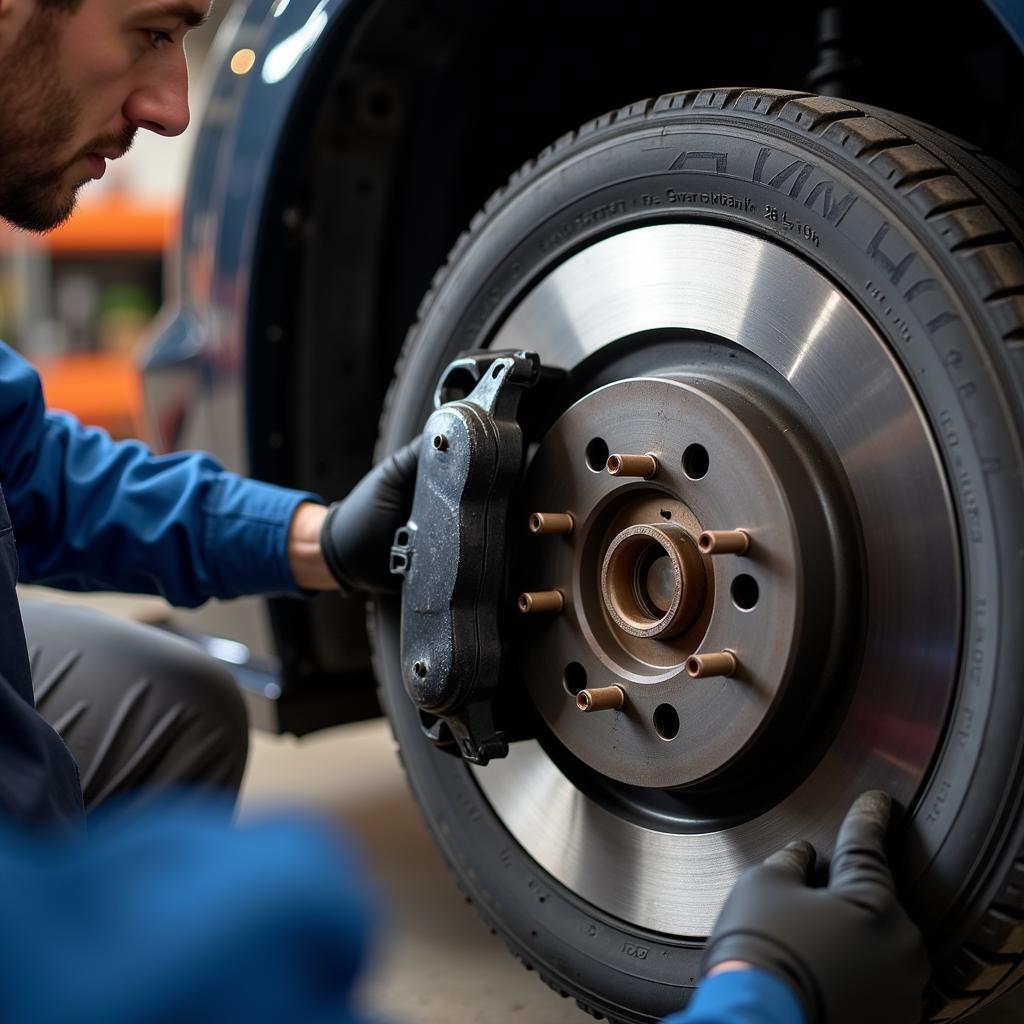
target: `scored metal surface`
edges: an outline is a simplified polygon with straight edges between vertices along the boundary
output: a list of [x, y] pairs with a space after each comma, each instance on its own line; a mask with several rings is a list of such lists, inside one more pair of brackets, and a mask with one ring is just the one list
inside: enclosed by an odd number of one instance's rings
[[558, 266], [525, 297], [492, 341], [492, 347], [535, 350], [547, 364], [568, 367], [619, 339], [648, 330], [671, 328], [705, 331], [745, 346], [787, 378], [810, 408], [843, 465], [861, 523], [869, 608], [864, 655], [855, 695], [831, 748], [799, 788], [765, 814], [738, 826], [700, 835], [653, 831], [614, 815], [575, 789], [534, 742], [517, 743], [508, 759], [474, 771], [477, 781], [498, 816], [529, 854], [558, 880], [607, 913], [655, 931], [697, 937], [706, 935], [738, 873], [796, 835], [805, 837], [827, 854], [845, 809], [864, 788], [884, 787], [901, 803], [910, 804], [936, 746], [956, 668], [961, 617], [957, 538], [946, 485], [928, 427], [905, 378], [885, 344], [852, 303], [823, 276], [785, 249], [752, 236], [711, 225], [667, 224], [643, 227], [604, 239]]

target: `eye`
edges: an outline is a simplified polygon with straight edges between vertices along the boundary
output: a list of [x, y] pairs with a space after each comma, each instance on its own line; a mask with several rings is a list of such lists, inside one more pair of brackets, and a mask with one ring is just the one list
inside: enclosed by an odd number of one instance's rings
[[171, 33], [159, 30], [146, 30], [147, 33], [154, 48], [160, 48], [164, 45], [173, 42]]

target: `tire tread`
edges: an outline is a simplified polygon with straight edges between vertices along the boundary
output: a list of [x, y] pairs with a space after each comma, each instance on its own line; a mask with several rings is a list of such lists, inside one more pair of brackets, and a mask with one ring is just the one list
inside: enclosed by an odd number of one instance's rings
[[[419, 307], [420, 318], [432, 306], [452, 267], [495, 210], [575, 148], [638, 123], [667, 120], [688, 112], [733, 110], [749, 119], [802, 132], [854, 159], [916, 211], [922, 228], [955, 259], [977, 288], [1006, 346], [1019, 394], [1024, 397], [1024, 250], [1019, 239], [1024, 236], [1020, 199], [1024, 194], [1024, 177], [960, 139], [906, 117], [848, 101], [789, 90], [749, 88], [715, 88], [671, 93], [630, 105], [598, 117], [561, 137], [519, 168], [504, 186], [495, 191], [455, 244]], [[1020, 851], [999, 886], [999, 896], [983, 913], [967, 941], [932, 988], [929, 1000], [930, 1020], [951, 1024], [1024, 980], [1024, 849]], [[563, 996], [569, 996], [556, 978], [524, 954], [483, 906], [475, 904], [487, 925], [498, 930], [515, 957]], [[396, 380], [416, 339], [416, 325], [410, 329], [396, 364]], [[581, 1008], [599, 1018], [603, 1014], [572, 992]], [[445, 857], [468, 901], [473, 902], [449, 859]], [[384, 420], [394, 392], [394, 380], [384, 403]]]

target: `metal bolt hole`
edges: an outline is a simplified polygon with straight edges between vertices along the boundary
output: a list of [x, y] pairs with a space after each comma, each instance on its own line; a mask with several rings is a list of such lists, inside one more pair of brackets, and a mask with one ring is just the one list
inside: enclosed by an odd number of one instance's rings
[[563, 674], [563, 684], [564, 688], [569, 695], [575, 697], [587, 686], [587, 674], [585, 669], [581, 664], [574, 662], [566, 664]]
[[734, 579], [731, 586], [731, 593], [732, 599], [737, 608], [744, 611], [749, 611], [755, 607], [759, 599], [759, 587], [756, 580], [748, 574], [741, 574]]
[[705, 447], [699, 444], [691, 444], [685, 450], [682, 457], [682, 466], [685, 474], [692, 480], [702, 479], [708, 473], [710, 462], [709, 455]]
[[588, 467], [595, 473], [601, 473], [605, 471], [608, 461], [610, 452], [607, 443], [601, 438], [594, 438], [588, 443], [585, 454]]
[[680, 725], [678, 713], [671, 704], [661, 704], [654, 710], [653, 723], [656, 731], [663, 740], [673, 740], [678, 733]]

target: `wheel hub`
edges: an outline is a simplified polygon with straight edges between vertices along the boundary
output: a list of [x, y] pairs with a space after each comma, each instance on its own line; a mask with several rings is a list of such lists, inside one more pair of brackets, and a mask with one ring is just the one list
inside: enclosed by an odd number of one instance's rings
[[[522, 490], [531, 518], [559, 513], [571, 517], [574, 530], [553, 535], [522, 532], [520, 544], [524, 596], [558, 592], [565, 599], [547, 614], [527, 616], [518, 660], [532, 697], [551, 730], [575, 756], [605, 776], [634, 786], [684, 788], [718, 775], [756, 748], [766, 731], [795, 725], [807, 702], [789, 709], [785, 695], [813, 678], [820, 695], [824, 648], [801, 652], [806, 636], [841, 636], [844, 624], [835, 621], [837, 568], [848, 560], [827, 524], [845, 514], [827, 475], [812, 470], [827, 463], [802, 433], [778, 423], [768, 396], [744, 394], [715, 382], [658, 377], [620, 381], [595, 390], [570, 408], [546, 435], [531, 464]], [[579, 693], [618, 686], [625, 697], [611, 715], [580, 714]], [[741, 528], [745, 551], [701, 552], [700, 541], [724, 536]]]
[[601, 592], [606, 612], [616, 627], [631, 636], [650, 639], [667, 639], [689, 629], [704, 610], [708, 595], [708, 574], [694, 539], [683, 527], [669, 523], [651, 523], [627, 527], [619, 533], [608, 547], [601, 569]]

